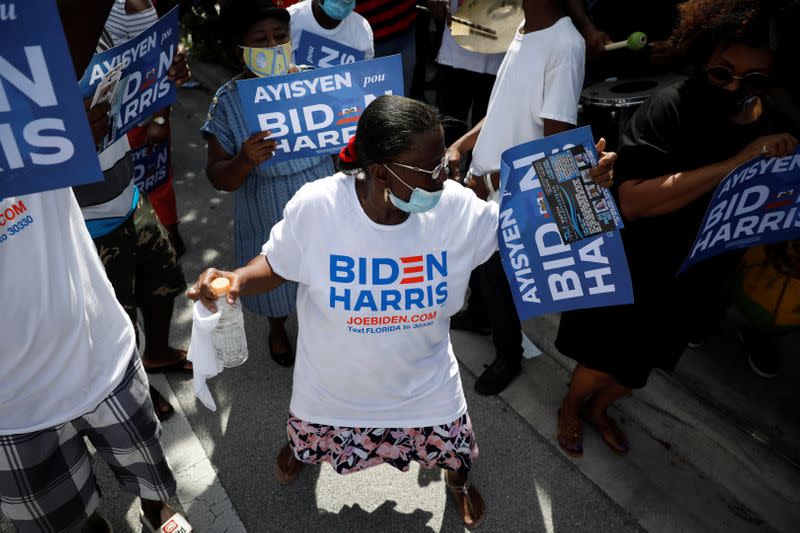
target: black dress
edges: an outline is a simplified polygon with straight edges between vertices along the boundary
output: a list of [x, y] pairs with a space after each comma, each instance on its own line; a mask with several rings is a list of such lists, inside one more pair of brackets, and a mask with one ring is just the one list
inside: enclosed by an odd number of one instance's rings
[[[627, 221], [622, 236], [633, 284], [634, 304], [567, 312], [562, 314], [556, 345], [562, 353], [587, 367], [613, 375], [619, 383], [631, 388], [643, 388], [652, 370], [658, 368], [673, 370], [688, 343], [690, 327], [719, 292], [742, 254], [734, 252], [700, 263], [680, 276], [676, 276], [694, 241], [711, 198], [709, 193], [677, 211], [663, 216]], [[708, 102], [710, 92], [702, 79], [691, 78], [685, 82], [667, 88], [652, 97], [637, 110], [622, 137], [615, 166], [615, 187], [626, 180], [647, 179], [694, 169], [729, 158], [770, 129], [766, 113], [755, 123], [745, 126], [734, 125], [714, 111], [714, 102]]]

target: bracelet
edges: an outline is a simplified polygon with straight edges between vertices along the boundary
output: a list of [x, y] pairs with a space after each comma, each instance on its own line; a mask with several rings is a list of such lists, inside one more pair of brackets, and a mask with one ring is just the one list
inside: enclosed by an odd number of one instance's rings
[[490, 195], [497, 191], [493, 187], [491, 176], [491, 173], [488, 173], [483, 176], [485, 184], [485, 186], [489, 194]]

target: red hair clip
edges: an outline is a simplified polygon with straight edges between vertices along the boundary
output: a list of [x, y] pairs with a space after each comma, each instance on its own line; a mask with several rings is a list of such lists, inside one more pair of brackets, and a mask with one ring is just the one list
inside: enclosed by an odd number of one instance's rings
[[354, 134], [350, 139], [347, 145], [340, 150], [339, 156], [340, 160], [346, 163], [351, 164], [356, 162], [357, 157], [355, 144], [356, 138]]

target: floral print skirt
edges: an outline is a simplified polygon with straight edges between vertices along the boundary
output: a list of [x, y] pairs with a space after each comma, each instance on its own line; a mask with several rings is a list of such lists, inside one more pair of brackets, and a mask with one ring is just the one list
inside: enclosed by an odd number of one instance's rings
[[472, 463], [478, 456], [478, 449], [469, 416], [467, 412], [458, 419], [448, 424], [429, 427], [409, 428], [361, 428], [339, 427], [306, 422], [290, 414], [287, 429], [290, 444], [297, 459], [304, 463], [315, 464], [327, 461], [338, 474], [348, 474], [381, 464], [388, 464], [402, 471], [407, 471], [411, 462], [416, 461], [424, 468], [439, 467], [465, 474], [471, 469]]

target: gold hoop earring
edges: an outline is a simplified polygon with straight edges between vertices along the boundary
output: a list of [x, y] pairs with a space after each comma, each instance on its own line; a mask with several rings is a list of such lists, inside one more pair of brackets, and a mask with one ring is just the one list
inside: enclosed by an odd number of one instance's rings
[[389, 190], [387, 186], [384, 191], [384, 202], [387, 203], [389, 202]]

